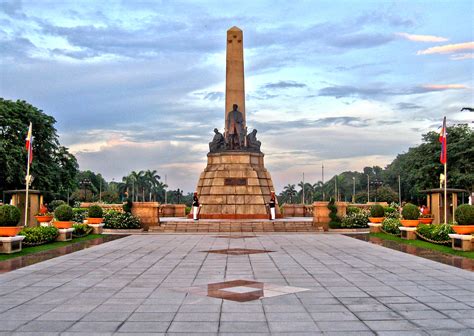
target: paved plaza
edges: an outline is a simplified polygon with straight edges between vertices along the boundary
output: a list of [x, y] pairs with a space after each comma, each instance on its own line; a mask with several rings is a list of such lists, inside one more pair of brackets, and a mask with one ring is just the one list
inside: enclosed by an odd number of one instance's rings
[[[0, 275], [0, 334], [29, 335], [76, 335], [145, 334], [260, 335], [271, 334], [320, 335], [474, 335], [474, 273], [344, 236], [333, 234], [264, 234], [240, 239], [197, 234], [193, 235], [134, 235]], [[238, 249], [238, 254], [212, 253], [208, 250]], [[264, 251], [260, 253], [245, 253], [246, 249]]]

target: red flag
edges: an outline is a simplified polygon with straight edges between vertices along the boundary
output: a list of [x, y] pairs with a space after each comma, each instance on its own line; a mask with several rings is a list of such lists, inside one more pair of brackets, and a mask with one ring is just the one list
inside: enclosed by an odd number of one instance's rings
[[33, 141], [32, 132], [32, 123], [30, 122], [28, 133], [26, 140], [26, 145], [25, 145], [28, 155], [28, 165], [31, 164], [31, 163], [33, 159], [33, 152], [32, 145]]
[[441, 146], [440, 161], [442, 164], [446, 164], [447, 162], [447, 142], [446, 123], [446, 117], [444, 117], [443, 124], [440, 134], [439, 139], [440, 144], [441, 142]]

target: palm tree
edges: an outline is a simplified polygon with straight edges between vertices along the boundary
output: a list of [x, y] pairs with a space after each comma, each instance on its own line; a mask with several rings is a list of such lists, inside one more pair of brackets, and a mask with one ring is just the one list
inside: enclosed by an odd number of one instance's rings
[[296, 189], [294, 184], [288, 184], [288, 185], [284, 187], [284, 191], [283, 192], [287, 198], [288, 200], [289, 198], [289, 203], [293, 203], [293, 199], [296, 195], [297, 194]]
[[161, 177], [158, 175], [156, 170], [146, 170], [148, 171], [144, 172], [144, 177], [146, 181], [147, 185], [148, 188], [147, 188], [149, 195], [149, 201], [152, 201], [152, 192], [153, 188], [157, 186]]

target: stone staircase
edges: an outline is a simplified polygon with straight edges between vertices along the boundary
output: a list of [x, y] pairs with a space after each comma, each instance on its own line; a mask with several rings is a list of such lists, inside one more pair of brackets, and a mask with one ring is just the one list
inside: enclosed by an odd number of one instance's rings
[[175, 218], [162, 218], [159, 226], [150, 226], [148, 232], [180, 233], [215, 232], [322, 232], [323, 228], [318, 226], [314, 226], [311, 218], [290, 218], [278, 219], [273, 221], [267, 220], [220, 220], [212, 219], [208, 220], [202, 219], [198, 221], [194, 221], [189, 219]]

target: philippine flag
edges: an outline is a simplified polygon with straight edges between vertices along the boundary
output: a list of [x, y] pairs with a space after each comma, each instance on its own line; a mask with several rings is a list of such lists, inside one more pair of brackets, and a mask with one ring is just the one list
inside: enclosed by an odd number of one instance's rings
[[444, 117], [443, 124], [440, 134], [439, 139], [440, 144], [441, 142], [441, 146], [440, 161], [442, 164], [446, 164], [447, 160], [447, 142], [446, 123], [446, 117]]
[[33, 142], [32, 131], [32, 123], [30, 122], [28, 133], [26, 140], [26, 146], [25, 146], [28, 153], [28, 164], [32, 164], [31, 163], [33, 159], [33, 151], [32, 146]]

